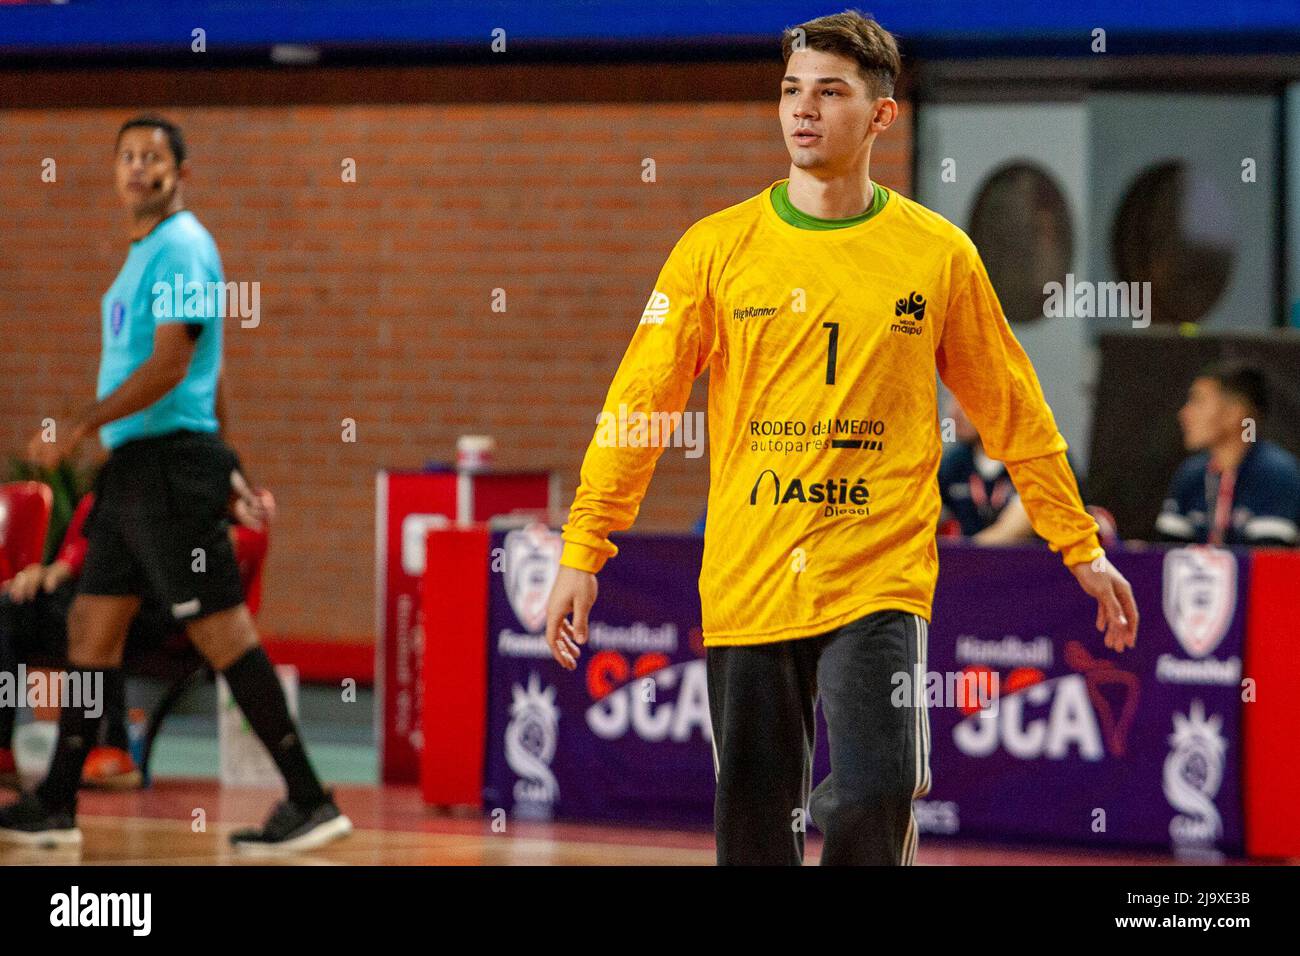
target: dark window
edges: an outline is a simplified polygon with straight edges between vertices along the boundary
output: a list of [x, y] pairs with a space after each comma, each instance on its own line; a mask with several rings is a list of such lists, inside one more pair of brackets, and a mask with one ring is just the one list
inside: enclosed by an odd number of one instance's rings
[[1048, 173], [1040, 167], [1017, 161], [990, 174], [978, 191], [971, 219], [970, 235], [978, 249], [1008, 320], [1015, 322], [1030, 322], [1043, 318], [1044, 288], [1050, 282], [1063, 283], [1073, 257], [1073, 234], [1068, 207], [1062, 193]]
[[1123, 197], [1110, 238], [1115, 271], [1122, 281], [1151, 282], [1151, 322], [1171, 324], [1202, 321], [1226, 289], [1233, 263], [1233, 222], [1226, 197], [1209, 178], [1190, 169], [1181, 161], [1171, 161], [1147, 169], [1136, 178]]

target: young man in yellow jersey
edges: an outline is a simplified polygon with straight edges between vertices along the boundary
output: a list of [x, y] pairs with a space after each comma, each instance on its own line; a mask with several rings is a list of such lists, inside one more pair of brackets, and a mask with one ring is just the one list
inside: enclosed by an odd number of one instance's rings
[[[895, 675], [924, 672], [927, 628], [937, 573], [936, 522], [941, 507], [936, 475], [941, 453], [935, 373], [952, 389], [978, 428], [990, 456], [1006, 463], [1033, 525], [1098, 604], [1096, 625], [1115, 652], [1134, 645], [1139, 617], [1127, 581], [1104, 559], [1095, 523], [1082, 506], [1060, 434], [1029, 362], [1013, 336], [973, 243], [959, 228], [916, 203], [870, 181], [870, 147], [899, 114], [892, 92], [901, 66], [895, 40], [875, 22], [848, 11], [785, 31], [779, 116], [791, 163], [788, 179], [693, 225], [673, 248], [608, 393], [605, 409], [664, 414], [683, 410], [694, 379], [708, 368], [711, 478], [700, 585], [717, 781], [715, 820], [719, 863], [801, 863], [804, 807], [825, 835], [822, 863], [911, 864], [918, 836], [911, 802], [930, 790], [928, 719], [924, 705], [894, 706]], [[662, 447], [613, 447], [598, 431], [585, 456], [548, 610], [547, 642], [561, 665], [574, 670], [597, 593], [596, 573], [617, 550], [607, 536], [632, 525]], [[815, 708], [819, 697], [828, 723], [831, 774], [810, 794]]]

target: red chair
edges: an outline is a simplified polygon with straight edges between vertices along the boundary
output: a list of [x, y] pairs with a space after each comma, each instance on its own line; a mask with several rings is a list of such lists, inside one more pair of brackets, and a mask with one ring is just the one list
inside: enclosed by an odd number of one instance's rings
[[[263, 568], [269, 545], [269, 526], [255, 531], [244, 526], [235, 524], [233, 530], [241, 580], [245, 594], [245, 601], [251, 614], [256, 617], [260, 609], [262, 588]], [[275, 502], [271, 492], [260, 488], [256, 493], [269, 514], [273, 515], [275, 511]]]
[[23, 481], [0, 485], [0, 584], [30, 564], [41, 562], [53, 504], [53, 493], [50, 487], [38, 481]]

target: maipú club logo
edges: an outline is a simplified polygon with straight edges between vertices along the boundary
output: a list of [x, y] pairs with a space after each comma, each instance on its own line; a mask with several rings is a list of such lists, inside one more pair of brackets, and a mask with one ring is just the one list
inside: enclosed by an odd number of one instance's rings
[[922, 331], [921, 323], [925, 316], [926, 306], [926, 300], [922, 294], [913, 290], [907, 297], [897, 299], [895, 306], [895, 317], [899, 320], [891, 325], [891, 332], [895, 332], [910, 335], [919, 335]]

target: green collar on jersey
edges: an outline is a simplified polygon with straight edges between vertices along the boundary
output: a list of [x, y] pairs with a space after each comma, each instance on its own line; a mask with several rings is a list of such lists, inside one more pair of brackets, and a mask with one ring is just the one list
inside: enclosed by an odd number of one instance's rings
[[788, 181], [781, 181], [770, 192], [772, 204], [777, 214], [786, 222], [796, 227], [814, 230], [827, 230], [843, 228], [857, 225], [870, 219], [883, 209], [888, 199], [888, 191], [872, 181], [873, 199], [870, 208], [861, 215], [842, 219], [825, 219], [811, 216], [799, 210], [792, 205], [788, 196]]

